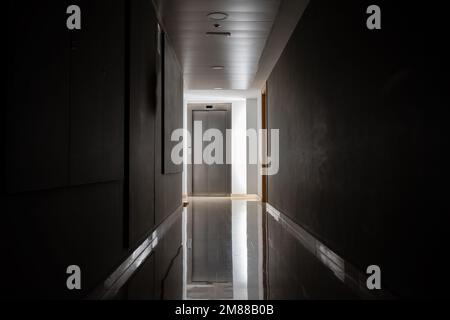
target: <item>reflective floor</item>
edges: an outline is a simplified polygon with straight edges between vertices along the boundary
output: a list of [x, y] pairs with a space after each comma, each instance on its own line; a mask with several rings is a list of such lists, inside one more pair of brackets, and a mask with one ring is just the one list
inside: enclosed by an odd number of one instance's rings
[[183, 255], [184, 267], [183, 265], [184, 299], [264, 299], [264, 291], [263, 260], [264, 255], [263, 226], [263, 218], [261, 202], [245, 200], [234, 200], [219, 198], [199, 198], [193, 199], [183, 214], [184, 248]]
[[147, 248], [149, 255], [142, 259], [139, 255], [136, 271], [114, 295], [116, 299], [232, 299], [236, 300], [283, 299], [349, 299], [389, 297], [387, 292], [380, 290], [376, 296], [365, 287], [365, 275], [360, 272], [315, 238], [275, 209], [256, 200], [255, 199], [205, 198], [189, 198], [189, 205], [171, 216], [154, 232]]

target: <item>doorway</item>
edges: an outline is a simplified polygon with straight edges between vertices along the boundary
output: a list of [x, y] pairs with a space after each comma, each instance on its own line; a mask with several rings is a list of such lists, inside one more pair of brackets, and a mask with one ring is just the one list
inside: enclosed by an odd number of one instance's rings
[[[188, 107], [188, 123], [190, 131], [192, 134], [191, 173], [190, 177], [191, 189], [191, 195], [196, 196], [230, 196], [231, 192], [231, 166], [228, 162], [229, 152], [227, 146], [232, 141], [227, 141], [227, 129], [231, 129], [231, 104], [189, 104]], [[219, 161], [214, 161], [214, 163], [206, 163], [203, 154], [208, 146], [217, 142], [215, 137], [206, 139], [205, 133], [212, 128], [216, 133], [220, 133], [222, 137], [222, 158], [216, 154], [219, 150], [215, 149], [211, 152], [213, 156], [218, 156]], [[201, 131], [195, 130], [195, 123], [201, 124]]]

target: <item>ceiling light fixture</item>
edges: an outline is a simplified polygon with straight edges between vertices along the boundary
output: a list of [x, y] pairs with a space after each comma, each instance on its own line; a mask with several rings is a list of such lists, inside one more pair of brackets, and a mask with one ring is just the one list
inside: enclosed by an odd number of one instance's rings
[[215, 20], [220, 21], [224, 20], [228, 18], [228, 14], [221, 12], [212, 12], [207, 15], [207, 17], [211, 20]]
[[218, 66], [212, 66], [211, 68], [214, 70], [223, 70], [224, 68], [224, 66], [216, 65]]
[[229, 32], [206, 32], [206, 35], [209, 36], [223, 36], [230, 37], [231, 35], [231, 33]]
[[215, 88], [213, 89], [215, 90], [223, 90], [223, 88], [219, 87]]

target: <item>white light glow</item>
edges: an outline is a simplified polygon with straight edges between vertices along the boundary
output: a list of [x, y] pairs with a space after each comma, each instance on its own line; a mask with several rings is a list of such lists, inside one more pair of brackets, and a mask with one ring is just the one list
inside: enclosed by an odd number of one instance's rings
[[[222, 91], [208, 90], [203, 90], [199, 91], [194, 90], [190, 91], [186, 91], [184, 96], [185, 104], [185, 110], [187, 110], [187, 104], [196, 103], [208, 103], [212, 104], [217, 103], [232, 103], [232, 128], [233, 132], [231, 144], [232, 154], [232, 190], [232, 194], [241, 195], [247, 193], [247, 154], [246, 150], [247, 146], [246, 129], [247, 125], [246, 116], [246, 96], [250, 96], [254, 94], [253, 92], [239, 92], [235, 90], [226, 90]], [[188, 186], [184, 186], [185, 191]], [[186, 175], [186, 167], [184, 173]], [[183, 180], [186, 181], [186, 176]], [[185, 123], [186, 128], [187, 123]]]
[[246, 105], [246, 100], [233, 103], [232, 108], [232, 131], [233, 129], [232, 138], [232, 194], [237, 195], [247, 194], [247, 155], [246, 148], [247, 144], [246, 129], [247, 124]]
[[232, 253], [233, 275], [233, 300], [248, 300], [248, 262], [247, 239], [247, 201], [232, 201]]

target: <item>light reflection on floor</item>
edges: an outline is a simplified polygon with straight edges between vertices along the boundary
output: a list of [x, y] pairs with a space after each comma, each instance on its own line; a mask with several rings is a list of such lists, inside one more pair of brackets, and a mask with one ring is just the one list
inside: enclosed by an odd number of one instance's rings
[[255, 200], [222, 198], [191, 198], [189, 206], [183, 211], [183, 299], [237, 299], [241, 300], [250, 299], [263, 299], [264, 295], [263, 276], [263, 217], [261, 203]]

